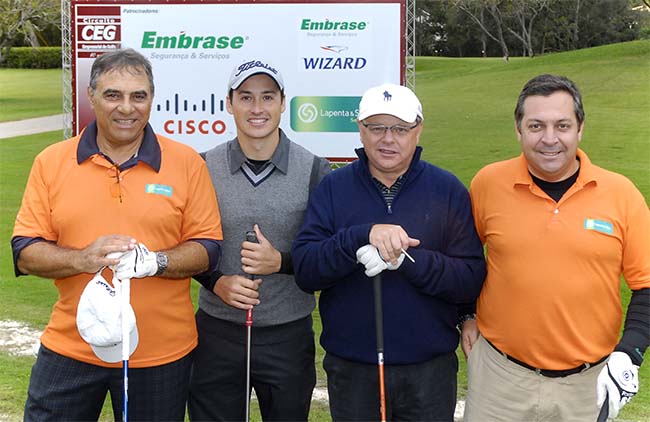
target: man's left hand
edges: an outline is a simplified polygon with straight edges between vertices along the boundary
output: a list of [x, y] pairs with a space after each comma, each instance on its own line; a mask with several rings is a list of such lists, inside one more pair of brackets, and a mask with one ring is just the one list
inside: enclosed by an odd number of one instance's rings
[[388, 267], [387, 263], [382, 259], [377, 249], [377, 248], [369, 244], [359, 248], [356, 252], [357, 261], [365, 266], [365, 274], [369, 277], [373, 277], [381, 272]]
[[148, 250], [145, 245], [139, 243], [131, 250], [122, 255], [118, 264], [114, 266], [114, 272], [116, 277], [121, 280], [135, 278], [141, 278], [153, 276], [158, 272], [158, 265], [155, 253]]
[[475, 319], [468, 319], [461, 324], [461, 348], [464, 355], [466, 359], [468, 358], [470, 353], [478, 339], [480, 333]]
[[609, 412], [608, 419], [612, 419], [616, 417], [623, 406], [628, 403], [637, 392], [639, 388], [638, 375], [638, 366], [632, 363], [631, 359], [626, 353], [618, 351], [614, 351], [610, 356], [608, 361], [599, 374], [597, 381], [597, 404], [600, 409], [603, 405], [606, 397], [608, 394], [609, 406]]
[[242, 270], [246, 273], [252, 275], [267, 275], [276, 273], [280, 270], [282, 263], [282, 255], [264, 235], [256, 223], [253, 227], [259, 243], [244, 241], [240, 252], [241, 256]]

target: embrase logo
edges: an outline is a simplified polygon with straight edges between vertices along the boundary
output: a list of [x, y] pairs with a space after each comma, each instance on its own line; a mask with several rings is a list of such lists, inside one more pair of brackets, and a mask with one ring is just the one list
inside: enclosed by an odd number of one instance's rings
[[335, 21], [327, 19], [322, 21], [313, 20], [306, 18], [302, 19], [300, 29], [308, 31], [329, 31], [336, 30], [347, 31], [345, 30], [354, 31], [360, 31], [365, 30], [367, 26], [367, 22], [363, 21]]
[[244, 45], [245, 40], [243, 36], [238, 36], [230, 37], [225, 35], [219, 36], [207, 35], [209, 36], [194, 36], [188, 35], [183, 30], [179, 35], [165, 36], [160, 36], [154, 31], [147, 31], [143, 33], [141, 48], [146, 49], [227, 49], [225, 48], [238, 49]]

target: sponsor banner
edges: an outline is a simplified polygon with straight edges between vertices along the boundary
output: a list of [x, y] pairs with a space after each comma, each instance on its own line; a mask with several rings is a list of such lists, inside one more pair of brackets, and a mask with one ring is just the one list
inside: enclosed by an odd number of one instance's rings
[[236, 3], [181, 3], [153, 0], [142, 5], [129, 1], [87, 0], [72, 0], [74, 96], [75, 110], [73, 131], [77, 133], [94, 118], [86, 95], [92, 62], [101, 53], [119, 48], [135, 48], [152, 62], [156, 88], [150, 123], [157, 132], [190, 145], [198, 151], [204, 151], [236, 136], [234, 121], [225, 106], [228, 79], [232, 68], [246, 60], [257, 59], [270, 60], [284, 77], [287, 108], [282, 117], [281, 127], [291, 139], [319, 155], [334, 158], [354, 157], [354, 149], [360, 145], [356, 120], [359, 98], [368, 87], [386, 82], [399, 83], [404, 79], [403, 1], [380, 0], [376, 2], [294, 3], [241, 1]]
[[296, 132], [358, 132], [357, 119], [359, 102], [362, 97], [307, 97], [299, 96], [291, 98], [290, 108], [291, 112], [290, 121], [292, 130]]

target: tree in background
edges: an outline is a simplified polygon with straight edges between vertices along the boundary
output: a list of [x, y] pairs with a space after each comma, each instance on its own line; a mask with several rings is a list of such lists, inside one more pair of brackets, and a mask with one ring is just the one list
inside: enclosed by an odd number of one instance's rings
[[650, 37], [650, 0], [418, 0], [416, 7], [418, 16], [416, 32], [416, 52], [425, 55], [464, 56], [501, 56], [507, 59], [511, 55], [533, 56], [550, 52], [571, 50]]
[[4, 62], [6, 55], [11, 47], [25, 45], [30, 46], [51, 45], [52, 38], [60, 46], [60, 20], [61, 13], [59, 0], [0, 0], [0, 63]]
[[[453, 6], [450, 2], [440, 1], [423, 1], [417, 3], [418, 11], [416, 21], [416, 56], [455, 56], [459, 57], [480, 55], [485, 52], [486, 44], [485, 35], [469, 21], [469, 17]], [[477, 38], [483, 38], [481, 46], [469, 42]]]

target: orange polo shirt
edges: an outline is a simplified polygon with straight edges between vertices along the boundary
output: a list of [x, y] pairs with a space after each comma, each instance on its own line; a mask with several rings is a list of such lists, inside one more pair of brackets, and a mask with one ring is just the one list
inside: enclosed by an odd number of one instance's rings
[[[48, 147], [36, 157], [16, 220], [13, 236], [41, 237], [64, 248], [82, 249], [102, 235], [115, 234], [130, 235], [153, 251], [170, 249], [192, 239], [222, 239], [221, 222], [215, 193], [205, 163], [195, 151], [187, 146], [153, 133], [148, 125], [139, 154], [149, 155], [153, 163], [159, 157], [159, 171], [144, 161], [138, 161], [136, 165], [121, 172], [118, 185], [115, 167], [101, 154], [95, 153], [87, 157], [82, 156], [91, 143], [96, 150], [96, 138], [87, 136], [80, 149], [81, 135]], [[136, 316], [140, 343], [130, 359], [130, 367], [151, 367], [175, 361], [188, 354], [198, 343], [190, 292], [190, 279], [147, 278], [133, 279], [131, 283], [131, 302]], [[119, 367], [121, 363], [109, 364], [98, 359], [80, 336], [76, 326], [76, 313], [81, 293], [93, 274], [83, 274], [55, 280], [59, 295], [41, 339], [42, 344], [59, 354], [88, 363], [108, 367]], [[111, 281], [112, 272], [106, 268], [103, 276]], [[93, 125], [85, 131], [95, 130]]]
[[622, 318], [619, 284], [621, 273], [632, 290], [650, 287], [650, 213], [643, 197], [636, 187], [625, 177], [593, 165], [583, 151], [577, 150], [581, 165], [577, 181], [557, 203], [532, 182], [524, 156], [486, 166], [472, 180], [470, 191], [477, 230], [482, 241], [487, 247], [487, 277], [477, 304], [477, 319], [480, 332], [500, 350], [534, 367], [552, 370], [570, 369], [586, 362], [594, 362], [612, 352], [618, 341]]

